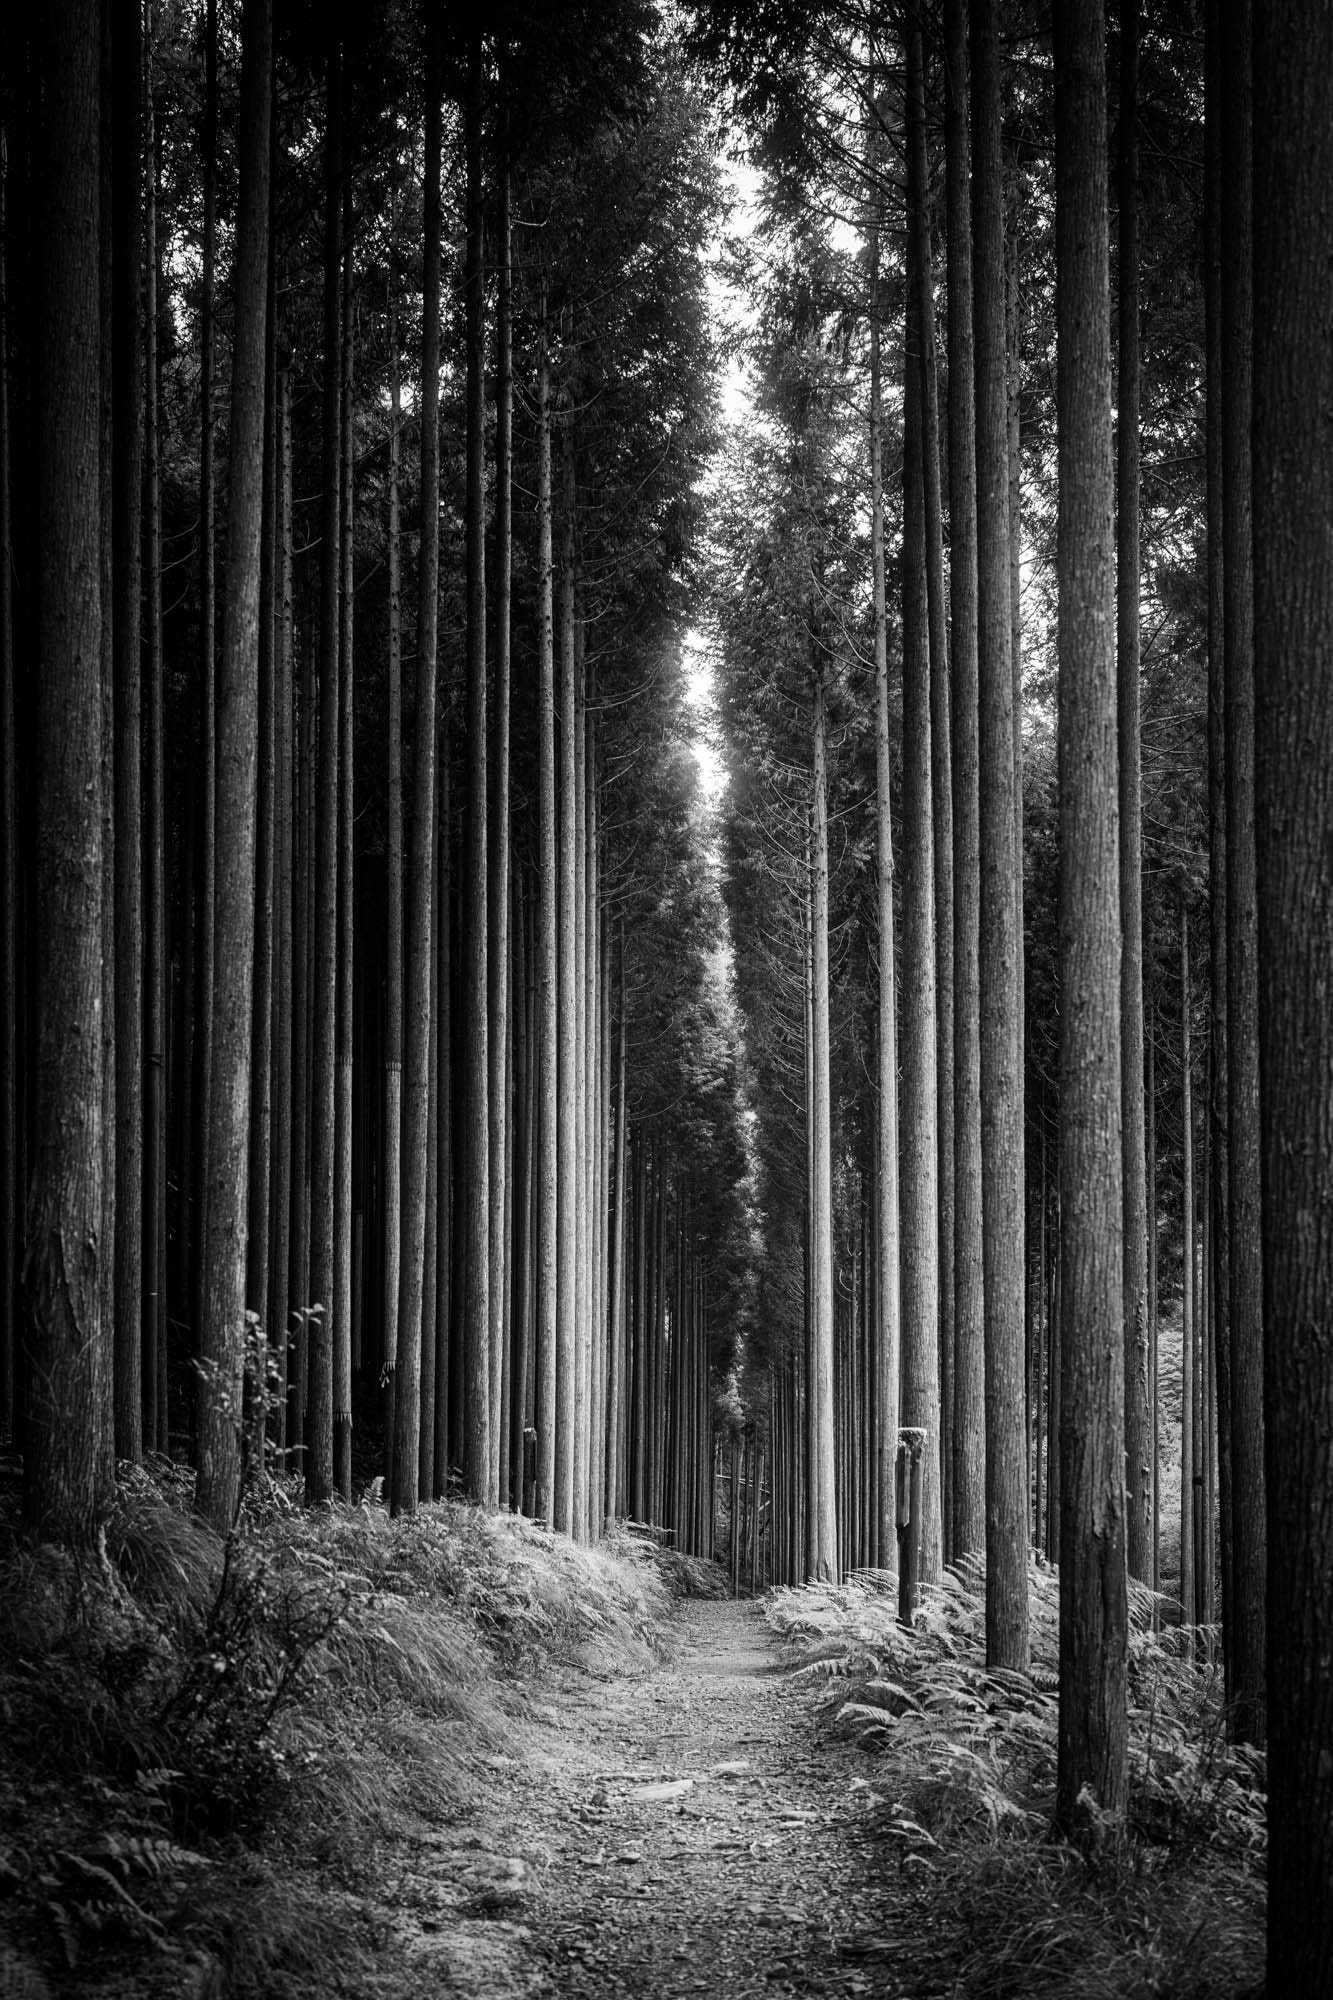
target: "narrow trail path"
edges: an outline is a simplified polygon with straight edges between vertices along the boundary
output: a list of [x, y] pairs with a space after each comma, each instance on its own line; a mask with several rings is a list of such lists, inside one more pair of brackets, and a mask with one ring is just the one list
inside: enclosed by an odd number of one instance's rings
[[678, 1612], [675, 1656], [644, 1676], [572, 1682], [548, 1698], [534, 1747], [511, 1763], [497, 1758], [497, 1785], [487, 1804], [484, 1846], [529, 1859], [509, 1863], [520, 1879], [493, 1886], [494, 1915], [509, 1933], [511, 1978], [525, 1959], [525, 1973], [506, 1990], [589, 1999], [605, 1995], [717, 1995], [890, 1994], [911, 1989], [894, 1975], [899, 1952], [910, 1954], [910, 1899], [873, 1833], [877, 1799], [863, 1758], [839, 1744], [816, 1744], [812, 1691], [783, 1679], [779, 1650], [756, 1605], [690, 1602]]

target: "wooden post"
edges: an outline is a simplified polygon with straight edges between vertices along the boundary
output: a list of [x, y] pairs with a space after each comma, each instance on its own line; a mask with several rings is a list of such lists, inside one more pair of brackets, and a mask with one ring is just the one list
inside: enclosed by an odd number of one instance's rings
[[904, 1625], [911, 1627], [919, 1595], [923, 1493], [925, 1429], [904, 1426], [900, 1430], [895, 1472], [895, 1514], [898, 1544], [899, 1618]]

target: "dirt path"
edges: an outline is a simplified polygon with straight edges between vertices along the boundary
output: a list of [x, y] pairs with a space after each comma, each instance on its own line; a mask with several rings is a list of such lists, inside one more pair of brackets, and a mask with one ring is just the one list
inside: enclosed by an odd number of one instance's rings
[[674, 1658], [643, 1677], [572, 1683], [548, 1698], [535, 1736], [514, 1759], [494, 1759], [495, 1778], [470, 1861], [462, 1854], [462, 1924], [437, 1939], [443, 1989], [481, 1994], [722, 1996], [893, 1993], [894, 1900], [899, 1927], [907, 1923], [900, 1884], [879, 1882], [871, 1822], [877, 1805], [863, 1760], [837, 1745], [816, 1746], [811, 1711], [814, 1694], [783, 1679], [778, 1649], [754, 1605], [706, 1603], [681, 1607]]

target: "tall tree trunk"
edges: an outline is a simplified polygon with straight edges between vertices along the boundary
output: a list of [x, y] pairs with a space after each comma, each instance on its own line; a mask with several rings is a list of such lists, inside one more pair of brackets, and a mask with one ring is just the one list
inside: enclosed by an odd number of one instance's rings
[[[939, 1460], [938, 1232], [935, 1060], [936, 1038], [930, 689], [926, 583], [925, 509], [922, 477], [921, 372], [916, 331], [909, 317], [904, 398], [903, 609], [903, 985], [902, 1100], [900, 1180], [902, 1208], [902, 1423], [924, 1434], [923, 1518], [911, 1526], [920, 1551], [920, 1576], [925, 1582], [937, 1579], [942, 1563]], [[915, 278], [909, 242], [909, 293]]]
[[401, 440], [401, 396], [394, 252], [397, 224], [396, 192], [389, 274], [390, 421], [387, 488], [387, 597], [386, 970], [384, 1011], [383, 1208], [383, 1401], [386, 1485], [392, 1490], [395, 1384], [401, 1278], [403, 1024], [402, 598], [400, 519]]
[[492, 824], [488, 874], [490, 1058], [489, 1212], [491, 1408], [491, 1502], [500, 1505], [506, 1498], [499, 1457], [511, 1432], [498, 1390], [501, 1379], [500, 1357], [511, 1349], [503, 1293], [512, 1264], [504, 1220], [506, 1200], [512, 1193], [508, 1142], [511, 1106], [509, 989], [512, 972], [510, 941], [510, 612], [512, 552], [512, 345], [510, 182], [507, 116], [498, 144], [496, 403], [493, 769], [491, 779]]
[[[273, 1059], [276, 904], [276, 650], [279, 631], [275, 605], [278, 575], [276, 316], [276, 276], [272, 252], [272, 190], [275, 168], [271, 157], [269, 183], [270, 207], [266, 284], [261, 538], [257, 647], [257, 761], [253, 996], [251, 1035], [251, 1112], [248, 1145], [248, 1231], [246, 1294], [248, 1311], [254, 1314], [254, 1333], [247, 1339], [246, 1439], [262, 1469], [265, 1446], [265, 1404], [268, 1390], [267, 1359], [256, 1336], [269, 1323], [270, 1219], [273, 1154]], [[270, 149], [272, 154], [272, 113], [270, 109]]]
[[[1328, 859], [1333, 820], [1333, 575], [1328, 538], [1333, 492], [1326, 414], [1333, 405], [1333, 306], [1327, 278], [1333, 254], [1333, 134], [1327, 114], [1327, 80], [1333, 72], [1333, 17], [1310, 0], [1282, 0], [1257, 9], [1254, 57], [1254, 214], [1264, 220], [1256, 239], [1254, 416], [1256, 749], [1268, 1557], [1269, 1867], [1267, 1994], [1273, 2000], [1326, 1991], [1333, 1985], [1333, 1718], [1328, 1661], [1333, 1605], [1333, 1253], [1329, 1163], [1333, 1158], [1333, 1028], [1328, 1007], [1333, 901]], [[1254, 1688], [1237, 1674], [1238, 1693], [1251, 1701]]]
[[[1226, 701], [1223, 518], [1221, 275], [1222, 248], [1220, 62], [1218, 0], [1206, 0], [1204, 12], [1205, 69], [1203, 271], [1206, 377], [1205, 395], [1208, 648], [1208, 774], [1211, 1010], [1208, 1109], [1209, 1144], [1213, 1160], [1211, 1241], [1215, 1336], [1224, 1358], [1224, 1401], [1230, 1411], [1230, 1185], [1228, 1111], [1230, 1068], [1227, 1022], [1227, 902]], [[1230, 1509], [1223, 1518], [1224, 1620], [1227, 1626], [1226, 1665], [1231, 1670]]]
[[315, 793], [316, 844], [311, 1009], [311, 1069], [310, 1222], [312, 1314], [309, 1332], [309, 1400], [306, 1430], [306, 1492], [312, 1504], [327, 1501], [333, 1493], [334, 1345], [336, 1338], [335, 1260], [336, 1073], [339, 794], [340, 790], [341, 484], [343, 56], [338, 44], [327, 58], [325, 89], [323, 290], [324, 294], [318, 720], [318, 766]]
[[557, 1453], [554, 1527], [565, 1533], [573, 1533], [575, 1493], [578, 1327], [576, 1107], [578, 1084], [576, 953], [576, 692], [574, 500], [575, 484], [572, 420], [567, 413], [562, 428], [563, 500], [560, 569], [560, 634], [558, 916], [559, 948], [557, 1044], [559, 1179], [557, 1194], [557, 1262], [558, 1276]]
[[207, 1214], [206, 1179], [210, 1154], [208, 1128], [214, 1012], [217, 733], [215, 396], [216, 340], [216, 236], [218, 152], [218, 0], [204, 0], [204, 117], [202, 177], [203, 228], [200, 320], [200, 479], [198, 544], [200, 645], [199, 725], [200, 759], [196, 815], [196, 1012], [193, 1030], [192, 1125], [193, 1154], [189, 1163], [192, 1209], [191, 1313], [196, 1356], [202, 1356]]
[[1024, 1326], [1023, 1083], [1021, 1065], [1021, 856], [1017, 836], [1008, 523], [1009, 460], [999, 0], [972, 0], [972, 43], [974, 322], [977, 440], [980, 913], [980, 1064], [985, 1322], [987, 1652], [988, 1664], [1025, 1671], [1028, 1663]]
[[[148, 1394], [149, 1440], [156, 1451], [166, 1451], [168, 1440], [165, 1339], [166, 1181], [166, 1030], [167, 1014], [162, 591], [162, 537], [157, 304], [159, 265], [157, 188], [160, 168], [151, 86], [153, 9], [145, 42], [146, 157], [144, 231], [144, 483], [143, 487], [144, 677], [143, 749], [144, 875], [144, 1217], [142, 1363]], [[188, 1245], [188, 1204], [182, 1196], [179, 1236]], [[186, 1186], [190, 1169], [188, 1151], [181, 1161], [181, 1186]]]
[[484, 275], [482, 231], [482, 57], [480, 25], [470, 30], [466, 111], [467, 233], [465, 283], [466, 400], [467, 796], [463, 991], [464, 1033], [464, 1150], [460, 1167], [464, 1208], [465, 1304], [463, 1331], [465, 1383], [463, 1476], [468, 1495], [483, 1505], [491, 1498], [489, 1127], [487, 828], [488, 753], [486, 696]]
[[[0, 1427], [18, 1441], [16, 1360], [18, 1351], [17, 1294], [19, 1239], [19, 1104], [18, 1071], [20, 1004], [19, 936], [20, 932], [18, 845], [19, 820], [15, 742], [15, 658], [13, 601], [12, 456], [8, 366], [0, 362], [0, 924], [0, 1163]], [[0, 127], [0, 357], [9, 355], [11, 253], [8, 218], [9, 164], [7, 136]]]
[[1117, 476], [1117, 644], [1120, 823], [1122, 1118], [1124, 1226], [1124, 1310], [1127, 1527], [1127, 1558], [1131, 1576], [1151, 1582], [1151, 1487], [1147, 1303], [1147, 1204], [1144, 1118], [1141, 775], [1139, 708], [1140, 497], [1139, 492], [1140, 359], [1138, 245], [1138, 135], [1139, 0], [1120, 0], [1120, 93], [1117, 173], [1119, 258], [1118, 293]]
[[621, 1412], [624, 1400], [624, 1275], [626, 1236], [626, 1154], [628, 1134], [626, 1102], [627, 1060], [627, 1018], [624, 955], [624, 932], [622, 923], [619, 943], [616, 1077], [611, 1201], [608, 1255], [609, 1316], [605, 1496], [605, 1527], [616, 1518], [622, 1470], [621, 1450]]
[[142, 1456], [143, 1171], [144, 1163], [141, 626], [141, 516], [143, 457], [143, 382], [140, 313], [142, 250], [142, 61], [140, 0], [117, 0], [112, 13], [113, 232], [112, 259], [113, 494], [112, 547], [114, 586], [112, 606], [115, 698], [115, 980], [116, 1190], [114, 1415], [116, 1458], [137, 1460]]
[[954, 1398], [952, 1492], [953, 1554], [958, 1557], [980, 1551], [985, 1545], [984, 1293], [980, 1068], [980, 848], [978, 770], [977, 488], [966, 0], [946, 0], [945, 25], [949, 456], [953, 826], [954, 1010]]
[[953, 1381], [955, 1337], [954, 1286], [954, 1100], [953, 829], [948, 654], [946, 628], [935, 315], [926, 137], [924, 67], [920, 6], [914, 3], [907, 27], [908, 206], [916, 277], [915, 311], [921, 375], [922, 466], [930, 668], [932, 841], [936, 964], [936, 1049], [940, 1434], [937, 1447], [942, 1491], [942, 1545], [952, 1559]]
[[439, 548], [439, 431], [442, 93], [439, 27], [432, 15], [428, 28], [423, 219], [423, 303], [415, 754], [405, 1002], [402, 1265], [397, 1356], [391, 1506], [394, 1513], [414, 1511], [417, 1499], [423, 1287], [426, 1227], [427, 1102], [432, 935]]
[[881, 1547], [893, 1547], [893, 1467], [899, 1421], [901, 1348], [897, 1043], [893, 887], [894, 868], [890, 787], [891, 767], [882, 451], [882, 369], [878, 292], [879, 232], [872, 223], [869, 241], [870, 285], [870, 375], [869, 442], [872, 520], [871, 530], [875, 672], [877, 896], [878, 933], [876, 1150], [877, 1154], [876, 1217], [877, 1301], [876, 1379], [879, 1449], [877, 1472]]
[[1181, 1543], [1180, 1586], [1182, 1623], [1192, 1628], [1197, 1622], [1195, 1557], [1197, 1496], [1195, 1442], [1195, 1350], [1196, 1286], [1192, 1021], [1188, 912], [1182, 901], [1180, 916], [1182, 1187], [1182, 1346]]
[[1223, 0], [1221, 11], [1221, 114], [1227, 139], [1221, 153], [1221, 326], [1225, 704], [1228, 1131], [1230, 1289], [1230, 1486], [1232, 1505], [1228, 1650], [1235, 1730], [1240, 1739], [1262, 1744], [1265, 1730], [1264, 1660], [1265, 1528], [1263, 1441], [1263, 1278], [1261, 1232], [1258, 919], [1255, 847], [1255, 695], [1254, 540], [1251, 481], [1253, 272], [1252, 100], [1251, 77], [1252, 10], [1250, 0]]
[[538, 1012], [536, 1045], [539, 1144], [536, 1321], [537, 1514], [551, 1525], [556, 1525], [558, 1358], [559, 1097], [557, 1047], [560, 1023], [557, 912], [556, 742], [553, 583], [551, 392], [547, 328], [543, 319], [538, 338], [538, 726], [539, 852], [537, 988]]
[[277, 425], [275, 487], [277, 526], [275, 593], [275, 784], [275, 973], [274, 984], [270, 1295], [269, 1343], [276, 1370], [273, 1386], [271, 1443], [277, 1454], [285, 1454], [291, 1283], [291, 1223], [293, 1172], [293, 839], [294, 827], [292, 489], [291, 381], [285, 346], [276, 375]]
[[342, 190], [344, 256], [342, 278], [340, 378], [340, 511], [338, 692], [339, 770], [337, 824], [337, 964], [335, 1083], [333, 1352], [333, 1473], [335, 1488], [346, 1502], [351, 1500], [352, 1395], [353, 1133], [354, 887], [354, 529], [354, 263], [350, 174], [344, 172]]
[[1104, 22], [1101, 0], [1071, 0], [1055, 14], [1059, 491], [1059, 690], [1061, 1061], [1061, 1380], [1060, 1694], [1056, 1819], [1068, 1831], [1078, 1830], [1085, 1788], [1102, 1812], [1121, 1817], [1127, 1797], [1126, 1685], [1128, 1634], [1124, 1507], [1123, 1222], [1119, 1016], [1120, 959], [1113, 583], [1110, 540], [1112, 504]]
[[102, 925], [102, 829], [99, 326], [99, 9], [87, 0], [58, 0], [38, 17], [34, 40], [43, 115], [34, 175], [36, 279], [34, 318], [39, 782], [36, 795], [36, 1106], [23, 1278], [26, 1303], [25, 1513], [33, 1535], [76, 1545], [93, 1541], [111, 1497], [101, 1442], [110, 1417], [110, 1355], [101, 1317], [103, 1094], [101, 1035]]
[[236, 268], [228, 491], [228, 534], [223, 639], [218, 687], [215, 1019], [210, 1074], [209, 1138], [201, 1351], [205, 1391], [200, 1406], [196, 1506], [218, 1530], [230, 1528], [239, 1498], [247, 1229], [248, 1156], [254, 938], [257, 672], [268, 285], [272, 0], [247, 0], [243, 22]]
[[[814, 1418], [811, 1476], [814, 1531], [812, 1579], [840, 1581], [837, 1511], [838, 1498], [835, 1461], [833, 1200], [831, 1138], [832, 1117], [830, 1060], [828, 796], [826, 691], [822, 658], [817, 660], [814, 675], [813, 776], [811, 874], [812, 983], [812, 1246], [813, 1368], [811, 1382]], [[813, 645], [820, 646], [819, 634], [812, 630]]]

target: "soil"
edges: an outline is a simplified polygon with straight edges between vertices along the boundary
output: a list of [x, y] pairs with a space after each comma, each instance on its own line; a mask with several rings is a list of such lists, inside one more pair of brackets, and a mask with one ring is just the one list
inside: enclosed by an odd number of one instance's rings
[[441, 1852], [419, 1854], [402, 1889], [398, 1934], [422, 1982], [417, 1990], [487, 1996], [720, 1995], [891, 1994], [923, 1990], [898, 1972], [911, 1963], [912, 1895], [874, 1833], [880, 1807], [863, 1755], [817, 1736], [817, 1689], [785, 1677], [778, 1646], [755, 1604], [684, 1604], [676, 1616], [671, 1657], [644, 1675], [569, 1679], [549, 1693], [512, 1753], [493, 1757], [483, 1800], [461, 1846], [459, 1828], [441, 1836]]

